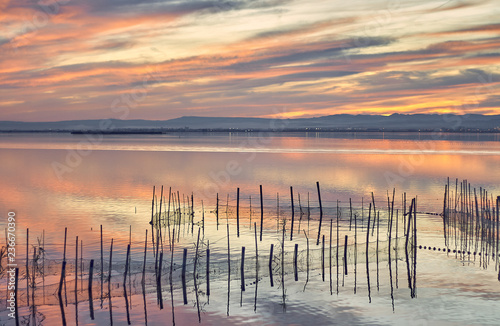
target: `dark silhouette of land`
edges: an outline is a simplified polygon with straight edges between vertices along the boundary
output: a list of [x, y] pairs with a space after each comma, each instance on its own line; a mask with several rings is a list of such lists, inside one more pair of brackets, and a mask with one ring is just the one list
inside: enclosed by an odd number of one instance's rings
[[474, 114], [464, 115], [414, 114], [410, 115], [402, 114], [393, 114], [388, 116], [378, 115], [358, 115], [340, 114], [310, 118], [284, 119], [254, 118], [224, 117], [192, 117], [188, 116], [169, 120], [122, 120], [114, 119], [92, 120], [81, 120], [50, 122], [30, 122], [0, 121], [0, 132], [68, 132], [80, 134], [86, 133], [113, 134], [157, 134], [171, 132], [256, 132], [263, 131], [286, 132], [371, 132], [375, 131], [396, 132], [500, 132], [500, 115], [482, 115]]

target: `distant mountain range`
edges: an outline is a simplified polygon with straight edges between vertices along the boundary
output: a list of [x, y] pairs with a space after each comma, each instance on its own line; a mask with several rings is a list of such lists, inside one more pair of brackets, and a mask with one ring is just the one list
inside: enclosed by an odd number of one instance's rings
[[500, 131], [500, 115], [479, 115], [475, 114], [463, 115], [415, 114], [393, 114], [388, 116], [376, 115], [358, 115], [341, 114], [310, 118], [282, 119], [225, 117], [204, 117], [188, 116], [164, 121], [154, 120], [119, 120], [115, 119], [99, 120], [81, 120], [50, 122], [28, 122], [0, 121], [0, 131], [92, 131], [129, 130], [133, 131], [144, 130], [236, 130], [266, 130], [283, 131], [298, 130], [327, 131], [350, 130], [365, 131], [374, 130], [397, 131], [429, 131], [433, 130], [456, 131]]

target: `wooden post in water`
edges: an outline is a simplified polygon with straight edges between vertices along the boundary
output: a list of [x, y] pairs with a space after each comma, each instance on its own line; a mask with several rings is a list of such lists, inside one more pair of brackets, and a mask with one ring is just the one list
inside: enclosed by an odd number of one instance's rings
[[195, 216], [194, 207], [194, 195], [192, 192], [191, 197], [191, 215], [190, 213], [191, 221], [191, 233], [193, 233], [194, 227], [194, 214]]
[[196, 247], [195, 253], [194, 266], [194, 270], [193, 272], [195, 280], [197, 277], [197, 269], [199, 246], [200, 235], [201, 227], [200, 229], [199, 227], [198, 232]]
[[83, 240], [80, 240], [80, 277], [81, 275], [80, 282], [80, 286], [82, 293], [83, 291], [83, 273], [84, 269], [83, 254]]
[[317, 188], [318, 196], [320, 211], [320, 218], [318, 232], [317, 240], [317, 244], [315, 245], [319, 245], [321, 230], [323, 214], [322, 203], [321, 198], [320, 187], [319, 182], [316, 182]]
[[127, 245], [127, 250], [125, 266], [124, 279], [123, 283], [125, 287], [127, 275], [129, 267], [129, 263], [130, 249], [130, 244]]
[[29, 299], [30, 297], [29, 292], [30, 294], [29, 287], [29, 281], [30, 277], [29, 268], [29, 228], [27, 228], [26, 231], [26, 279], [27, 299], [27, 305], [30, 306], [30, 301]]
[[[101, 305], [102, 307], [103, 293], [103, 286], [104, 276], [103, 267], [104, 269], [103, 262], [103, 234], [102, 223], [100, 226], [100, 259], [101, 257], [100, 263], [101, 267], [100, 284], [100, 291]], [[78, 248], [78, 243], [76, 245]]]
[[298, 281], [298, 270], [297, 266], [298, 250], [298, 245], [296, 242], [294, 252], [294, 271], [295, 281]]
[[276, 216], [277, 227], [276, 231], [278, 234], [279, 230], [280, 213], [279, 198], [279, 193], [277, 193], [276, 198], [277, 207]]
[[[63, 282], [65, 277], [66, 261], [64, 259], [62, 263], [62, 264], [60, 280], [59, 282], [58, 293], [59, 297], [61, 295], [63, 286]], [[17, 287], [16, 288], [17, 290]]]
[[406, 233], [405, 250], [405, 254], [407, 269], [408, 286], [411, 292], [411, 296], [413, 297], [412, 280], [410, 267], [409, 254], [408, 248], [409, 242], [410, 231], [412, 214], [414, 207], [413, 203], [414, 205], [413, 199], [412, 202], [410, 206], [409, 211], [407, 223]]
[[239, 202], [240, 188], [237, 188], [237, 205], [236, 209], [237, 219], [237, 236], [239, 239], [240, 234], [239, 229], [240, 222], [239, 224]]
[[444, 200], [443, 207], [443, 217], [442, 215], [443, 221], [443, 229], [445, 244], [445, 246], [448, 246], [447, 233], [446, 227], [447, 219], [447, 205], [446, 207], [447, 202], [447, 198], [448, 194], [447, 195], [448, 190], [448, 186], [446, 184], [445, 186]]
[[377, 217], [377, 213], [375, 203], [374, 197], [374, 193], [372, 192], [371, 192], [373, 208], [374, 216], [374, 221], [372, 229], [372, 236], [374, 235], [375, 227], [375, 220]]
[[369, 210], [367, 226], [366, 246], [366, 266], [367, 282], [369, 301], [371, 304], [371, 289], [370, 285], [369, 268], [369, 256], [368, 252], [369, 246], [370, 224], [371, 216], [371, 204], [370, 202]]
[[[169, 245], [169, 249], [172, 250], [172, 243], [170, 227], [170, 211], [172, 196], [172, 190], [170, 186], [169, 188], [169, 198], [168, 203], [167, 216], [166, 218], [167, 222], [165, 226], [165, 232], [167, 232], [167, 227], [168, 227]], [[166, 239], [166, 236], [165, 237]]]
[[260, 185], [260, 199], [261, 213], [261, 217], [260, 234], [260, 241], [262, 241], [263, 225], [264, 208], [263, 205], [263, 194], [262, 185]]
[[185, 306], [188, 302], [187, 301], [186, 282], [186, 271], [187, 253], [187, 248], [184, 248], [183, 253], [183, 259], [182, 272], [182, 276], [183, 296], [183, 300]]
[[357, 278], [357, 214], [355, 214], [354, 217], [355, 228], [354, 241], [354, 294], [356, 294]]
[[500, 207], [499, 203], [500, 201], [500, 196], [497, 196], [496, 201], [496, 250], [495, 252], [496, 266], [499, 266], [499, 270], [498, 279], [500, 282], [500, 267], [498, 261], [499, 263], [499, 253], [500, 225], [500, 213], [499, 211]]
[[[175, 241], [172, 241], [171, 254], [170, 267], [169, 274], [169, 278], [171, 297], [172, 317], [172, 324], [175, 325], [175, 312], [174, 303], [173, 276], [173, 262], [175, 245]], [[172, 229], [173, 238], [175, 238], [175, 223]]]
[[157, 296], [160, 307], [160, 310], [163, 309], [162, 287], [161, 283], [162, 271], [163, 251], [163, 249], [160, 253], [159, 258], [159, 266], [157, 278]]
[[322, 280], [324, 283], [325, 279], [325, 238], [323, 234], [322, 239], [322, 243], [321, 260], [322, 276]]
[[154, 211], [155, 195], [155, 186], [153, 186], [153, 192], [152, 203], [151, 214], [150, 225], [154, 226], [153, 225]]
[[[103, 232], [102, 223], [100, 226], [100, 254], [101, 272], [101, 294], [102, 292], [103, 274], [103, 267], [104, 269], [103, 262]], [[78, 244], [77, 245], [78, 247]]]
[[413, 224], [414, 222], [413, 229], [414, 244], [413, 248], [414, 252], [413, 253], [413, 298], [416, 298], [416, 276], [417, 270], [416, 266], [417, 256], [417, 219], [416, 221], [417, 215], [417, 197], [415, 197], [414, 202], [414, 209]]
[[255, 242], [256, 260], [256, 287], [258, 282], [258, 278], [259, 260], [258, 246], [257, 235], [256, 224], [254, 221], [254, 236]]
[[[78, 236], [76, 236], [75, 256], [75, 297], [77, 293], [78, 277], [78, 246], [79, 242], [78, 240]], [[77, 302], [74, 303], [77, 304]]]
[[[406, 224], [406, 218], [407, 214], [406, 209], [406, 192], [404, 192], [403, 197], [403, 234], [405, 237], [407, 232], [406, 229], [407, 225]], [[449, 190], [449, 187], [448, 188]]]
[[254, 312], [256, 312], [257, 304], [258, 283], [259, 281], [259, 262], [258, 245], [257, 234], [256, 223], [254, 223], [254, 232], [256, 256], [255, 273], [255, 287], [254, 306]]
[[110, 250], [109, 261], [109, 267], [108, 278], [108, 282], [109, 284], [111, 280], [112, 268], [112, 260], [113, 244], [113, 237], [111, 240]]
[[249, 224], [251, 230], [252, 222], [252, 198], [250, 194], [249, 199]]
[[145, 285], [145, 274], [146, 268], [147, 250], [147, 236], [148, 230], [146, 229], [145, 241], [144, 254], [143, 264], [142, 275], [141, 284], [144, 285]]
[[93, 278], [93, 273], [94, 261], [93, 258], [90, 262], [89, 273], [88, 285], [89, 305], [90, 316], [93, 321], [94, 319], [93, 300], [92, 290]]
[[273, 279], [272, 268], [273, 254], [273, 250], [274, 244], [271, 244], [270, 247], [270, 251], [269, 266], [270, 282], [272, 288], [274, 286]]
[[210, 293], [210, 254], [209, 243], [207, 243], [206, 256], [206, 275], [207, 289], [206, 291], [208, 299], [209, 301]]
[[377, 276], [377, 291], [379, 291], [379, 236], [380, 222], [380, 218], [379, 213], [381, 212], [376, 212], [377, 224], [376, 244], [376, 258]]
[[219, 195], [217, 192], [216, 205], [216, 219], [217, 229], [218, 231], [219, 223]]
[[241, 255], [241, 265], [240, 269], [241, 281], [241, 291], [245, 291], [245, 283], [244, 270], [245, 252], [245, 248], [243, 245]]
[[336, 292], [338, 296], [339, 290], [339, 238], [340, 240], [339, 231], [339, 225], [340, 213], [339, 206], [339, 202], [337, 199], [336, 210], [336, 259]]
[[291, 204], [291, 226], [290, 237], [290, 241], [294, 240], [293, 239], [294, 221], [294, 203], [293, 192], [293, 188], [294, 187], [290, 186]]
[[347, 253], [348, 239], [348, 235], [345, 235], [344, 253], [344, 263], [344, 275], [348, 275], [347, 258]]
[[230, 256], [230, 239], [229, 224], [227, 224], [227, 235], [228, 253], [228, 260], [227, 258], [228, 264], [228, 286], [227, 305], [227, 314], [229, 317], [229, 313], [230, 295], [230, 289], [231, 271], [231, 266], [230, 261], [231, 263]]
[[306, 286], [309, 280], [309, 239], [304, 229], [303, 231], [306, 238], [306, 273], [306, 283], [304, 287], [304, 291]]
[[350, 214], [350, 220], [349, 227], [349, 231], [351, 231], [352, 221], [353, 214], [352, 209], [352, 205], [351, 198], [349, 198]]
[[282, 231], [281, 255], [281, 285], [282, 289], [283, 309], [285, 312], [286, 308], [286, 304], [285, 299], [286, 301], [285, 291], [284, 264], [285, 258], [284, 253], [285, 255], [285, 244], [284, 246], [285, 240], [285, 236], [286, 224], [284, 220]]
[[399, 241], [398, 236], [398, 227], [399, 221], [398, 223], [399, 217], [399, 211], [397, 208], [396, 213], [396, 226], [395, 224], [396, 232], [396, 238], [395, 253], [396, 271], [396, 289], [398, 289], [398, 245]]
[[[331, 219], [330, 222], [330, 227], [329, 246], [329, 276], [330, 292], [331, 296], [333, 294], [332, 279], [332, 235], [333, 219]], [[338, 254], [337, 256], [337, 267], [338, 265]], [[338, 272], [337, 274], [337, 279], [338, 277]]]

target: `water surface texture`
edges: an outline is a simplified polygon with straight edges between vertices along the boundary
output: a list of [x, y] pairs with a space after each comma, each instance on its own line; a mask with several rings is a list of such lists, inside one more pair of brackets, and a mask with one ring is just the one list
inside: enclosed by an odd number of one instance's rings
[[[8, 211], [16, 211], [17, 260], [22, 263], [26, 256], [26, 231], [29, 227], [29, 255], [44, 239], [46, 258], [54, 262], [58, 272], [63, 253], [64, 232], [67, 226], [67, 255], [70, 262], [75, 259], [76, 235], [82, 242], [85, 273], [76, 286], [77, 299], [73, 292], [62, 313], [53, 287], [36, 296], [34, 303], [20, 307], [19, 314], [28, 325], [51, 325], [63, 323], [62, 314], [69, 325], [151, 324], [193, 325], [199, 322], [198, 310], [202, 325], [309, 325], [313, 319], [317, 325], [385, 325], [390, 324], [437, 325], [496, 325], [500, 316], [500, 287], [497, 262], [490, 262], [486, 269], [475, 257], [461, 257], [435, 250], [418, 249], [416, 271], [416, 298], [411, 298], [404, 258], [382, 256], [377, 266], [374, 255], [369, 257], [370, 293], [368, 286], [364, 247], [369, 204], [374, 200], [381, 217], [381, 240], [387, 241], [387, 200], [394, 195], [394, 211], [398, 210], [398, 232], [403, 233], [404, 192], [407, 211], [412, 198], [417, 197], [418, 245], [455, 249], [455, 244], [446, 246], [443, 237], [443, 203], [445, 186], [449, 184], [449, 196], [454, 201], [459, 196], [461, 182], [465, 180], [480, 194], [480, 188], [488, 191], [487, 197], [494, 203], [500, 192], [500, 145], [497, 134], [298, 133], [267, 134], [247, 133], [222, 134], [174, 133], [163, 135], [133, 135], [0, 134], [0, 229], [6, 229]], [[323, 283], [319, 261], [306, 277], [305, 264], [299, 266], [297, 282], [292, 268], [270, 287], [269, 275], [251, 273], [256, 255], [254, 238], [260, 231], [260, 188], [262, 184], [264, 209], [263, 242], [259, 241], [260, 263], [267, 267], [270, 243], [278, 253], [282, 239], [280, 224], [286, 218], [286, 251], [292, 256], [295, 242], [299, 245], [301, 259], [305, 259], [306, 233], [312, 250], [320, 250], [322, 244], [316, 245], [319, 219], [319, 205], [316, 182], [320, 183], [324, 218], [322, 226], [327, 248], [332, 240], [335, 254], [337, 239], [342, 247], [345, 235], [349, 235], [349, 249], [353, 243], [353, 230], [349, 231], [349, 199], [363, 229], [359, 231], [360, 243], [355, 294], [353, 251], [349, 251], [348, 276], [334, 269], [332, 292], [328, 275]], [[172, 259], [178, 268], [182, 263], [182, 248], [188, 248], [188, 304], [184, 305], [178, 269], [174, 271], [173, 297], [167, 274], [163, 284], [163, 310], [159, 307], [153, 274], [149, 275], [144, 290], [140, 286], [145, 230], [151, 235], [151, 217], [153, 186], [159, 203], [162, 184], [164, 188], [162, 207], [166, 209], [170, 189], [181, 198], [179, 205], [184, 210], [193, 195], [194, 222], [183, 221]], [[114, 242], [113, 261], [117, 288], [111, 290], [111, 304], [105, 281], [103, 293], [99, 288], [100, 275], [94, 276], [97, 288], [93, 302], [94, 320], [90, 315], [86, 284], [90, 259], [100, 262], [100, 225], [103, 229], [104, 255], [107, 264], [111, 238]], [[205, 249], [211, 249], [214, 272], [211, 276], [211, 295], [208, 299], [205, 276], [193, 281], [194, 254], [198, 229], [202, 230], [200, 259], [205, 259]], [[131, 245], [132, 276], [126, 296], [122, 292], [123, 265], [129, 241]], [[242, 293], [239, 269], [242, 245], [247, 248], [247, 289]], [[227, 268], [220, 266], [227, 260], [227, 224], [230, 230], [231, 272], [229, 306]], [[291, 205], [290, 186], [294, 193], [295, 216], [294, 237], [290, 242]], [[14, 325], [5, 307], [6, 299], [0, 305], [0, 324]], [[237, 237], [236, 206], [237, 187], [240, 192], [240, 238]], [[148, 272], [154, 273], [155, 260], [149, 237]], [[170, 268], [171, 250], [166, 242], [164, 268]], [[2, 274], [0, 297], [6, 298], [6, 277]], [[219, 197], [219, 226], [215, 214], [217, 193]], [[6, 246], [3, 230], [0, 234], [0, 246]], [[55, 271], [52, 279], [45, 282], [56, 284], [58, 280]], [[26, 289], [26, 280], [21, 280], [20, 292]], [[339, 218], [339, 238], [334, 232]], [[70, 268], [68, 277], [74, 280], [74, 272]], [[309, 203], [309, 220], [304, 213]], [[335, 227], [330, 239], [330, 223]], [[326, 274], [330, 274], [328, 256]], [[339, 291], [335, 285], [340, 276]]]

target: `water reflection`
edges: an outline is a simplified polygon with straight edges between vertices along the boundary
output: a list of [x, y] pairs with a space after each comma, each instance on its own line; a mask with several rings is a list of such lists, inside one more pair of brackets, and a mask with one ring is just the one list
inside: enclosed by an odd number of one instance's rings
[[[357, 201], [373, 192], [381, 198], [393, 188], [421, 196], [426, 209], [436, 211], [446, 176], [458, 177], [488, 188], [494, 192], [499, 190], [500, 172], [500, 144], [493, 142], [434, 141], [418, 142], [410, 140], [278, 137], [262, 140], [246, 136], [192, 138], [148, 137], [137, 139], [118, 137], [105, 138], [96, 150], [92, 151], [58, 178], [54, 169], [54, 162], [68, 165], [68, 148], [77, 148], [78, 140], [71, 136], [2, 136], [1, 171], [0, 210], [17, 209], [34, 232], [41, 232], [43, 227], [51, 234], [59, 232], [68, 221], [83, 230], [89, 230], [91, 226], [112, 223], [115, 230], [139, 225], [148, 211], [152, 185], [167, 184], [186, 194], [194, 192], [196, 200], [204, 199], [206, 205], [214, 205], [216, 193], [233, 195], [237, 186], [242, 190], [242, 198], [257, 197], [259, 184], [263, 184], [266, 199], [274, 199], [277, 192], [284, 193], [291, 184], [304, 196], [309, 192], [313, 194], [315, 181], [321, 181], [326, 205], [332, 205], [338, 199], [345, 202], [350, 197]], [[182, 151], [153, 151], [159, 146], [164, 146], [165, 138], [173, 149], [182, 144]], [[21, 148], [63, 148], [59, 149], [5, 149], [10, 147]], [[199, 151], [203, 150], [220, 149], [216, 153]], [[118, 150], [130, 146], [135, 150]], [[434, 152], [428, 155], [429, 148]]]
[[[242, 135], [194, 137], [141, 137], [134, 139], [123, 137], [106, 138], [76, 164], [69, 165], [68, 155], [83, 139], [66, 136], [43, 136], [2, 137], [0, 164], [0, 211], [17, 210], [19, 243], [25, 243], [24, 229], [29, 227], [32, 239], [39, 238], [45, 229], [48, 258], [60, 258], [64, 226], [69, 226], [68, 237], [79, 236], [90, 246], [81, 258], [90, 259], [99, 249], [100, 230], [96, 227], [103, 224], [103, 238], [109, 241], [113, 238], [116, 244], [116, 260], [123, 260], [129, 240], [129, 228], [141, 235], [141, 245], [133, 242], [132, 260], [142, 261], [143, 231], [151, 216], [152, 185], [164, 185], [179, 193], [178, 206], [184, 195], [193, 195], [198, 207], [201, 201], [210, 209], [214, 207], [218, 192], [223, 206], [229, 193], [229, 205], [234, 206], [238, 187], [243, 206], [248, 208], [248, 197], [259, 198], [259, 185], [263, 185], [263, 203], [267, 212], [274, 211], [278, 192], [283, 211], [290, 212], [289, 187], [293, 186], [294, 197], [301, 195], [303, 208], [309, 196], [316, 215], [318, 207], [316, 181], [320, 181], [323, 206], [331, 219], [337, 200], [345, 207], [351, 197], [354, 206], [359, 208], [363, 197], [366, 211], [373, 191], [377, 205], [387, 202], [386, 194], [395, 187], [398, 194], [406, 190], [409, 199], [419, 195], [419, 211], [441, 212], [445, 177], [465, 179], [496, 194], [500, 189], [500, 145], [494, 140], [484, 143], [469, 139], [416, 142], [408, 139], [362, 139], [358, 137], [330, 138], [321, 134], [309, 138], [284, 136], [260, 139]], [[270, 281], [260, 282], [258, 276], [265, 273], [256, 272], [253, 308], [257, 309], [257, 284], [259, 288], [259, 313], [268, 305], [268, 288], [282, 292], [280, 310], [287, 306], [287, 319], [294, 315], [294, 298], [285, 293], [283, 270], [274, 272], [269, 261]], [[224, 313], [239, 313], [234, 300], [241, 300], [235, 295], [230, 295], [232, 278], [237, 277], [234, 272], [228, 276], [226, 301], [226, 281], [211, 280], [214, 306]], [[365, 283], [362, 265], [355, 266], [354, 288], [366, 302], [365, 293], [373, 299], [377, 294], [368, 286], [375, 285], [375, 263], [366, 269], [366, 276], [373, 278]], [[241, 243], [231, 235], [231, 248], [226, 248], [224, 239], [221, 244], [214, 243], [212, 255], [223, 253], [234, 259]], [[171, 281], [171, 270], [169, 283], [171, 294], [172, 319], [174, 323], [173, 305], [177, 305], [178, 319], [185, 318], [184, 298], [174, 303], [174, 287]], [[307, 301], [318, 294], [313, 289], [318, 285], [307, 264], [305, 282], [313, 294], [301, 298]], [[127, 296], [133, 289], [124, 287], [125, 305], [116, 299], [123, 311], [115, 310], [115, 319], [133, 306]], [[71, 168], [58, 178], [54, 170], [54, 162], [66, 164]], [[60, 322], [66, 323], [66, 315], [73, 313], [60, 303]], [[293, 280], [287, 278], [289, 293], [302, 293], [305, 283], [295, 292]], [[441, 280], [431, 279], [431, 287], [447, 282], [448, 269]], [[144, 312], [152, 322], [159, 320], [154, 309]], [[301, 313], [308, 309], [311, 315], [317, 314], [319, 307], [303, 307]], [[386, 275], [381, 275], [380, 280], [392, 280], [392, 267]], [[113, 323], [111, 295], [109, 295], [109, 321]], [[396, 250], [395, 283], [398, 289], [398, 267]], [[226, 227], [221, 226], [217, 239], [225, 236]], [[225, 294], [217, 303], [217, 288]], [[393, 288], [388, 297], [392, 312]], [[80, 308], [76, 320], [86, 317]], [[204, 287], [196, 283], [195, 295]], [[202, 315], [208, 322], [215, 317]], [[92, 301], [89, 301], [89, 312], [93, 312]], [[5, 220], [1, 220], [0, 228], [5, 228]], [[266, 244], [262, 252], [267, 252], [270, 244]], [[298, 232], [293, 234], [293, 239], [302, 235]], [[278, 314], [272, 313], [278, 324]], [[363, 216], [358, 213], [355, 222]], [[360, 265], [364, 255], [359, 254]], [[221, 214], [221, 224], [226, 220]], [[182, 294], [180, 286], [176, 295]], [[312, 238], [311, 247], [317, 242]], [[279, 253], [283, 248], [274, 250]]]

